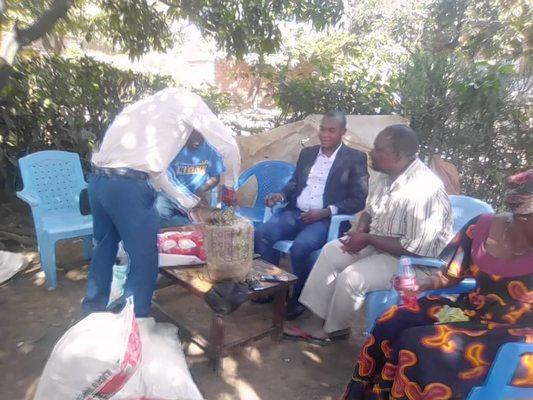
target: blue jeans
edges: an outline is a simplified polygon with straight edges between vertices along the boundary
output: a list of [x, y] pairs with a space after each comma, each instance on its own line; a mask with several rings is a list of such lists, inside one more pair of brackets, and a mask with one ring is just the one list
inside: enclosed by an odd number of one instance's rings
[[187, 225], [191, 223], [189, 219], [181, 210], [176, 201], [163, 192], [157, 193], [157, 198], [155, 203], [155, 207], [160, 218], [160, 223], [161, 227], [178, 226]]
[[93, 252], [93, 257], [91, 261], [85, 298], [82, 303], [83, 314], [105, 310], [108, 302], [112, 278], [112, 270], [115, 260], [119, 241], [122, 240], [129, 259], [129, 271], [124, 288], [125, 296], [133, 295], [136, 317], [147, 317], [150, 313], [151, 301], [158, 273], [157, 233], [159, 229], [159, 219], [154, 207], [156, 193], [147, 181], [118, 176], [91, 174], [89, 178], [88, 191], [90, 204], [93, 216], [93, 236], [96, 243]]
[[272, 218], [260, 226], [255, 231], [255, 252], [260, 254], [263, 259], [275, 265], [279, 265], [280, 254], [277, 250], [273, 249], [273, 245], [280, 240], [294, 240], [293, 244], [290, 251], [290, 256], [293, 273], [299, 278], [294, 288], [292, 298], [295, 302], [299, 297], [313, 266], [313, 260], [310, 256], [312, 252], [322, 248], [326, 242], [330, 223], [330, 219], [325, 219], [309, 224], [305, 224], [300, 218], [301, 211], [297, 209], [290, 210], [284, 210], [272, 216]]

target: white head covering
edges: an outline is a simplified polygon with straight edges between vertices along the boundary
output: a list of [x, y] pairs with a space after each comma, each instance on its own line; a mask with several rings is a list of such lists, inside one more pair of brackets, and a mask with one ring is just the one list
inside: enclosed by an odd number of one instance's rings
[[[221, 122], [209, 108], [199, 95], [181, 89], [177, 89], [180, 92], [173, 95], [180, 98], [181, 106], [178, 117], [203, 135], [206, 141], [210, 143], [221, 155], [226, 169], [224, 177], [226, 186], [233, 186], [237, 181], [240, 171], [240, 155], [239, 148], [235, 139], [234, 139], [232, 130]], [[167, 89], [174, 92], [175, 89]], [[184, 142], [181, 147], [186, 144]]]
[[232, 186], [237, 181], [240, 170], [240, 155], [238, 146], [231, 130], [220, 121], [207, 106], [199, 95], [180, 88], [167, 88], [128, 106], [118, 115], [108, 129], [98, 152], [93, 153], [92, 161], [96, 166], [114, 168], [125, 167], [147, 172], [156, 180], [165, 173], [170, 163], [186, 143], [192, 129], [196, 129], [221, 154], [226, 169], [224, 179], [225, 185]]

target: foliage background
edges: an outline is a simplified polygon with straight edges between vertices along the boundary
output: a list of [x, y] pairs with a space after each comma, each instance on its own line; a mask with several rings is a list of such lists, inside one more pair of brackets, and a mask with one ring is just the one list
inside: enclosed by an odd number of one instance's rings
[[[144, 74], [121, 70], [87, 57], [68, 59], [57, 56], [43, 56], [32, 54], [27, 56], [17, 64], [11, 85], [2, 92], [0, 98], [0, 182], [7, 191], [13, 191], [19, 180], [17, 159], [32, 152], [48, 149], [59, 149], [79, 153], [84, 166], [88, 165], [91, 151], [101, 139], [107, 127], [124, 106], [166, 87], [174, 85], [172, 79], [167, 76]], [[229, 105], [229, 95], [218, 92], [215, 87], [205, 86], [196, 90], [218, 112], [225, 110]]]
[[[411, 124], [421, 137], [423, 158], [437, 152], [457, 165], [465, 193], [489, 201], [495, 206], [502, 206], [504, 176], [532, 165], [531, 58], [533, 45], [533, 16], [526, 0], [360, 0], [346, 3], [345, 16], [339, 25], [325, 32], [297, 29], [290, 40], [283, 40], [276, 24], [257, 22], [288, 18], [313, 20], [315, 28], [322, 29], [338, 21], [342, 9], [336, 1], [331, 8], [321, 9], [321, 2], [307, 1], [295, 6], [282, 1], [278, 10], [263, 9], [263, 2], [250, 1], [232, 2], [223, 11], [213, 2], [195, 2], [204, 8], [205, 17], [199, 28], [231, 56], [255, 55], [252, 71], [273, 96], [281, 112], [280, 124], [334, 108], [353, 114], [401, 114], [410, 117]], [[17, 158], [30, 152], [48, 148], [58, 148], [78, 152], [86, 163], [90, 149], [119, 110], [125, 105], [172, 83], [168, 77], [122, 71], [86, 57], [71, 59], [59, 55], [43, 56], [30, 52], [19, 58], [13, 83], [0, 93], [0, 184], [11, 192], [17, 183]], [[85, 14], [82, 6], [95, 2], [83, 1], [72, 11], [69, 21], [61, 23], [48, 39], [53, 53], [59, 53], [61, 46], [54, 46], [65, 33], [87, 35], [87, 39], [111, 41], [117, 49], [136, 57], [151, 49], [164, 50], [172, 40], [168, 28], [171, 21], [193, 15], [186, 9], [133, 8], [127, 1], [112, 2], [101, 0], [101, 14]], [[231, 107], [229, 96], [206, 85], [199, 93], [221, 110]], [[21, 8], [18, 12], [29, 18], [39, 9]], [[143, 36], [139, 34], [147, 22], [154, 21]], [[130, 24], [124, 25], [121, 16], [129, 18]], [[36, 3], [31, 0], [11, 3]], [[275, 57], [267, 55], [278, 50]]]
[[532, 166], [533, 154], [532, 82], [533, 17], [528, 1], [482, 0], [429, 0], [416, 2], [363, 0], [354, 2], [349, 9], [350, 30], [336, 35], [303, 36], [295, 45], [284, 49], [285, 57], [274, 64], [257, 64], [257, 73], [265, 77], [286, 120], [295, 120], [313, 112], [323, 112], [333, 107], [354, 114], [382, 114], [397, 113], [408, 117], [421, 139], [421, 156], [425, 158], [438, 153], [458, 166], [464, 193], [486, 200], [496, 207], [503, 207], [505, 176]]

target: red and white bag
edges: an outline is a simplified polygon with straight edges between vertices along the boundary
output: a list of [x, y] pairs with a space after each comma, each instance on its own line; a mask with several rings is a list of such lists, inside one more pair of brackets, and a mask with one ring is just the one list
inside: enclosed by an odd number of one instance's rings
[[105, 312], [91, 314], [69, 329], [56, 344], [41, 376], [34, 400], [92, 400], [109, 399], [122, 389], [135, 372], [141, 363], [142, 349], [139, 327], [134, 316], [133, 302], [131, 297], [120, 314]]
[[171, 324], [157, 323], [151, 318], [136, 319], [133, 315], [133, 303], [130, 297], [126, 306], [120, 314], [104, 313], [94, 313], [84, 319], [67, 331], [55, 346], [42, 374], [34, 400], [178, 400], [204, 400], [190, 374], [177, 333], [177, 328]]
[[167, 323], [155, 323], [154, 318], [140, 318], [138, 320], [143, 346], [142, 363], [133, 376], [117, 394], [113, 396], [111, 400], [203, 400], [203, 397], [199, 391], [190, 374], [178, 335], [178, 331], [175, 326]]
[[186, 230], [182, 231], [173, 231], [158, 233], [159, 266], [188, 265], [205, 263], [206, 257], [206, 252], [204, 246], [203, 233], [199, 230]]

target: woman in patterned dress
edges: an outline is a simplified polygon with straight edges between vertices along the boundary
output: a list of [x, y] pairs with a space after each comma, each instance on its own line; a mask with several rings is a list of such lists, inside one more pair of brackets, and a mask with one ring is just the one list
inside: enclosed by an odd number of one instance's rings
[[[468, 222], [443, 251], [440, 258], [447, 264], [439, 273], [419, 285], [419, 291], [453, 286], [465, 277], [476, 277], [477, 290], [460, 296], [454, 301], [444, 297], [428, 296], [419, 300], [418, 304], [389, 308], [376, 322], [375, 327], [365, 342], [359, 354], [351, 380], [343, 396], [343, 400], [366, 399], [397, 399], [430, 400], [465, 399], [473, 386], [482, 386], [497, 351], [502, 344], [509, 342], [533, 342], [533, 169], [509, 178], [512, 189], [506, 201], [513, 214], [481, 215]], [[519, 367], [512, 380], [513, 385], [532, 388], [533, 399], [533, 353], [521, 356]], [[469, 321], [440, 323], [437, 315], [445, 305], [458, 309], [456, 313], [466, 315]]]

